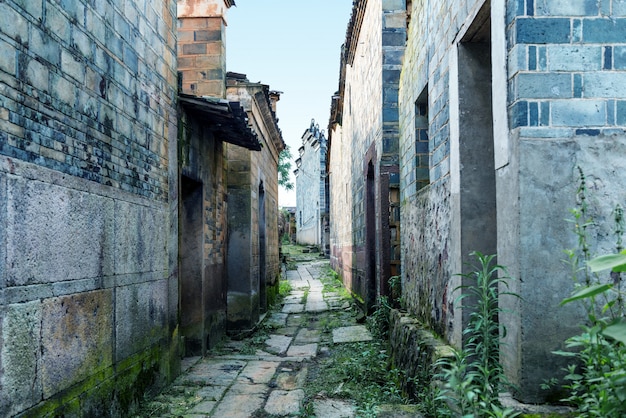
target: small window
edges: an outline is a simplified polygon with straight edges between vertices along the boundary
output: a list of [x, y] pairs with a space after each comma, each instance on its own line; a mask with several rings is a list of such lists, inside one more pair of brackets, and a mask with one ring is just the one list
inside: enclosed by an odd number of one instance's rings
[[428, 134], [429, 128], [428, 101], [428, 86], [426, 86], [418, 98], [415, 104], [415, 158], [416, 180], [416, 189], [419, 190], [430, 184], [430, 165], [429, 138]]

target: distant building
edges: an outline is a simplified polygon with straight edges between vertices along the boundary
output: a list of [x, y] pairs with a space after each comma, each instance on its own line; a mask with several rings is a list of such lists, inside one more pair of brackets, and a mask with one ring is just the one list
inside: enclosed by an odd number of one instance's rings
[[310, 127], [302, 134], [302, 145], [299, 149], [299, 156], [296, 161], [296, 169], [294, 173], [296, 177], [296, 241], [300, 244], [320, 246], [320, 251], [328, 254], [329, 246], [329, 232], [328, 215], [329, 211], [328, 186], [328, 178], [326, 174], [326, 167], [328, 143], [323, 130], [312, 119]]

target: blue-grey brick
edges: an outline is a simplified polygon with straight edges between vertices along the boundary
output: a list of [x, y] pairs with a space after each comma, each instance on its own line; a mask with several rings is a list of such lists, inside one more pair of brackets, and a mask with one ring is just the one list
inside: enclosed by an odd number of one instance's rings
[[540, 103], [540, 125], [543, 126], [548, 126], [550, 122], [550, 103], [547, 101], [545, 101]]
[[584, 74], [585, 95], [587, 98], [600, 97], [605, 98], [626, 97], [626, 73], [622, 72], [595, 72]]
[[[106, 26], [101, 16], [95, 13], [90, 9], [88, 8], [86, 12], [85, 24], [85, 28], [88, 33], [92, 34], [95, 39], [102, 41], [106, 37], [105, 32]], [[96, 4], [107, 4], [109, 3], [103, 2], [96, 2]]]
[[601, 100], [580, 100], [573, 99], [569, 100], [559, 100], [551, 103], [552, 126], [558, 126], [582, 127], [603, 126], [606, 122], [606, 102]]
[[115, 15], [114, 24], [115, 30], [122, 39], [130, 43], [130, 37], [131, 29], [129, 24], [124, 16], [120, 14], [116, 13]]
[[614, 100], [608, 100], [607, 103], [607, 125], [614, 125], [615, 123], [615, 117], [616, 101]]
[[550, 16], [597, 16], [599, 11], [598, 0], [550, 0], [548, 1], [537, 1], [535, 15]]
[[540, 46], [536, 49], [538, 49], [538, 56], [539, 54], [538, 63], [538, 67], [540, 71], [546, 71], [547, 69], [547, 50], [546, 46]]
[[124, 62], [129, 68], [132, 73], [137, 73], [138, 71], [138, 57], [135, 51], [132, 47], [128, 45], [124, 45]]
[[22, 7], [28, 13], [32, 16], [37, 20], [41, 20], [43, 11], [43, 0], [15, 0], [15, 3]]
[[570, 20], [559, 18], [521, 18], [516, 21], [516, 41], [519, 43], [535, 44], [562, 43], [569, 43], [570, 39]]
[[591, 71], [601, 69], [602, 61], [602, 46], [582, 46], [560, 45], [550, 45], [546, 47], [549, 58], [548, 71]]
[[528, 70], [533, 71], [537, 70], [537, 50], [536, 46], [529, 46], [528, 49]]
[[77, 21], [82, 24], [84, 20], [85, 10], [84, 6], [83, 1], [77, 0], [60, 0], [60, 4], [63, 10], [67, 12], [72, 20]]
[[384, 12], [385, 11], [389, 11], [404, 10], [406, 9], [406, 5], [405, 0], [382, 0], [382, 4]]
[[45, 91], [49, 91], [49, 73], [48, 68], [40, 63], [36, 60], [30, 60], [27, 65], [26, 72], [27, 78], [30, 84], [34, 87], [39, 90]]
[[71, 45], [85, 58], [91, 60], [93, 56], [93, 49], [94, 43], [93, 39], [89, 38], [82, 30], [74, 26], [72, 29], [72, 41]]
[[583, 86], [582, 75], [580, 74], [574, 74], [573, 77], [574, 83], [573, 81], [574, 86], [573, 87], [574, 93], [574, 97], [577, 98], [581, 98], [583, 94]]
[[85, 68], [84, 63], [78, 61], [70, 52], [66, 50], [61, 50], [61, 68], [66, 74], [75, 79], [82, 84], [84, 81]]
[[612, 16], [626, 16], [626, 2], [622, 1], [613, 1], [612, 4]]
[[613, 61], [614, 69], [618, 70], [622, 70], [626, 69], [626, 47], [624, 46], [614, 46], [613, 49]]
[[393, 50], [387, 49], [383, 51], [383, 65], [401, 66], [403, 61], [404, 51], [403, 49], [397, 50]]
[[404, 46], [406, 42], [406, 32], [403, 30], [394, 30], [389, 29], [383, 30], [382, 37], [382, 43], [383, 47], [388, 46]]
[[572, 42], [577, 43], [583, 42], [582, 41], [582, 20], [580, 19], [574, 19], [572, 23]]
[[31, 29], [31, 40], [29, 43], [29, 48], [31, 52], [52, 64], [58, 66], [60, 63], [60, 48], [59, 44], [51, 40], [47, 34], [33, 26]]
[[570, 74], [552, 73], [522, 73], [517, 75], [517, 95], [516, 99], [558, 98], [563, 98], [572, 97], [571, 78]]
[[25, 18], [13, 9], [10, 5], [5, 2], [0, 2], [0, 31], [7, 36], [18, 41], [19, 42], [24, 43], [28, 42], [28, 24]]
[[51, 33], [59, 37], [64, 41], [70, 38], [70, 22], [67, 16], [57, 7], [52, 4], [47, 4], [46, 9], [46, 18], [45, 22], [46, 28], [50, 30]]
[[68, 105], [73, 106], [76, 95], [75, 94], [75, 86], [71, 83], [65, 79], [57, 75], [58, 74], [53, 74], [51, 81], [51, 95], [56, 98]]
[[596, 19], [586, 19], [583, 23], [583, 41], [587, 43], [623, 43], [626, 38], [626, 19], [622, 18], [615, 19], [601, 18]]
[[519, 101], [509, 108], [508, 114], [509, 118], [509, 124], [512, 129], [523, 126], [528, 126], [528, 102], [524, 101]]
[[626, 126], [626, 101], [617, 101], [616, 104], [616, 123], [617, 125]]
[[6, 42], [0, 39], [0, 57], [2, 57], [0, 60], [0, 70], [8, 73], [12, 75], [16, 75], [16, 53], [15, 48]]
[[539, 124], [539, 109], [538, 102], [530, 102], [529, 105], [529, 126], [538, 126]]
[[527, 60], [526, 47], [522, 45], [516, 45], [509, 51], [509, 76], [514, 76], [517, 72], [527, 70], [528, 68]]

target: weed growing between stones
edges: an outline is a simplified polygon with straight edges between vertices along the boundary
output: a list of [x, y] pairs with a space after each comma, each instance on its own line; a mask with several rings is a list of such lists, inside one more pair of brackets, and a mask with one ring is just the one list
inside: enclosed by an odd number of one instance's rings
[[350, 399], [356, 403], [358, 417], [376, 417], [378, 405], [393, 403], [406, 403], [399, 389], [400, 385], [401, 370], [389, 368], [389, 358], [386, 348], [386, 342], [375, 339], [369, 342], [349, 343], [339, 344], [332, 347], [327, 356], [318, 360], [318, 367], [309, 369], [309, 380], [305, 389], [307, 399], [302, 416], [313, 416], [312, 401], [316, 398], [327, 398]]
[[510, 387], [499, 359], [501, 342], [501, 336], [505, 333], [498, 321], [498, 315], [502, 311], [498, 303], [499, 297], [506, 295], [517, 296], [510, 292], [499, 292], [498, 288], [501, 283], [507, 288], [509, 279], [505, 267], [493, 263], [495, 255], [484, 255], [478, 252], [472, 252], [478, 262], [476, 270], [461, 276], [474, 281], [474, 284], [458, 287], [463, 293], [458, 300], [470, 298], [474, 304], [464, 307], [471, 310], [469, 322], [463, 333], [467, 339], [462, 350], [455, 350], [454, 359], [444, 358], [434, 365], [441, 370], [436, 379], [444, 383], [437, 397], [439, 405], [431, 405], [437, 417], [514, 417], [520, 414], [511, 409], [503, 408], [499, 400], [499, 394]]
[[[587, 236], [595, 223], [588, 215], [585, 175], [579, 166], [580, 183], [577, 198], [578, 204], [571, 212], [573, 216], [574, 232], [578, 238], [578, 249], [566, 251], [575, 284], [574, 294], [562, 301], [561, 305], [575, 302], [584, 304], [587, 315], [587, 323], [582, 325], [582, 333], [568, 339], [565, 345], [573, 351], [557, 351], [555, 354], [572, 358], [573, 362], [567, 369], [565, 380], [569, 382], [563, 387], [569, 391], [569, 396], [563, 400], [576, 406], [580, 417], [622, 417], [626, 412], [626, 326], [624, 298], [621, 273], [626, 272], [626, 252], [621, 244], [624, 231], [624, 219], [622, 207], [618, 205], [614, 211], [616, 243], [616, 253], [591, 259]], [[601, 277], [596, 273], [607, 270], [611, 271], [609, 276]], [[543, 386], [547, 388], [557, 383], [554, 379]], [[584, 280], [580, 280], [579, 273], [584, 274]]]

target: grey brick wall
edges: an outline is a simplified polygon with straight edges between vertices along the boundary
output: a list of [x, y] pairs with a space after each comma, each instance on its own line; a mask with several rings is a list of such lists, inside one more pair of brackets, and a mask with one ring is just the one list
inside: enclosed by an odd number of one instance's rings
[[36, 0], [0, 4], [0, 48], [3, 58], [0, 68], [2, 110], [0, 114], [0, 154], [150, 198], [165, 200], [167, 196], [167, 142], [169, 118], [174, 114], [173, 103], [176, 91], [175, 47], [172, 42], [174, 34], [164, 28], [171, 28], [175, 16], [174, 2], [140, 3], [121, 1], [91, 3], [83, 0], [64, 3]]

